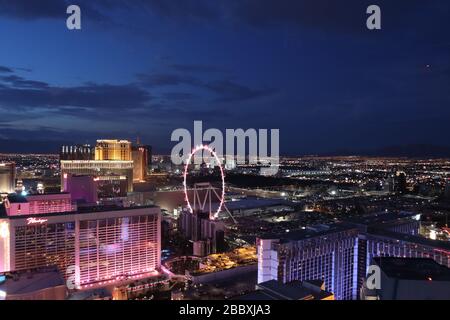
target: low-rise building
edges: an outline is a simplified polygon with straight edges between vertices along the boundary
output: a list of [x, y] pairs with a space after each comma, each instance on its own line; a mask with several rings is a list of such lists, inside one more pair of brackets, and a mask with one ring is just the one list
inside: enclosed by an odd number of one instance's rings
[[432, 259], [424, 258], [406, 258], [384, 257], [377, 257], [372, 259], [373, 265], [377, 267], [374, 271], [368, 275], [361, 290], [361, 299], [366, 300], [450, 300], [450, 269], [445, 266], [439, 264]]
[[273, 280], [270, 280], [256, 285], [256, 290], [247, 294], [235, 298], [235, 300], [334, 300], [334, 294], [325, 290], [325, 284], [323, 280], [301, 281], [293, 281], [288, 283], [284, 283]]
[[12, 272], [0, 273], [0, 300], [64, 300], [67, 295], [67, 290], [65, 282], [60, 273], [56, 267], [43, 267], [41, 268], [37, 268]]

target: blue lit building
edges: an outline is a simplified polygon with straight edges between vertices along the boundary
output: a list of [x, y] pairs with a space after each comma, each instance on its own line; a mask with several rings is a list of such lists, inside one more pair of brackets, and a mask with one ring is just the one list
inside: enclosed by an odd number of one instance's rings
[[336, 300], [348, 300], [356, 297], [357, 282], [355, 277], [357, 265], [358, 249], [358, 229], [349, 225], [341, 225], [337, 224], [329, 226], [319, 226], [318, 228], [286, 233], [281, 239], [270, 235], [257, 239], [258, 261], [258, 283], [272, 280], [276, 280], [286, 283], [297, 280], [304, 281], [310, 279], [324, 280], [327, 290], [333, 292]]
[[258, 283], [275, 280], [285, 283], [297, 280], [303, 281], [310, 279], [324, 280], [326, 289], [334, 293], [336, 300], [344, 300], [357, 299], [369, 266], [374, 257], [391, 257], [430, 258], [442, 265], [450, 267], [450, 244], [443, 242], [430, 240], [416, 236], [420, 225], [417, 215], [409, 213], [381, 213], [330, 225], [322, 225], [280, 235], [265, 235], [257, 239], [258, 261]]

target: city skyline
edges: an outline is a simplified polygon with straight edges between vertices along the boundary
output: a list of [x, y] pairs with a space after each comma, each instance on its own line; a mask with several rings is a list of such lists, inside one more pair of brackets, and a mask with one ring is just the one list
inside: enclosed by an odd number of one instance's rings
[[139, 301], [169, 317], [279, 317], [277, 313], [289, 304], [298, 310], [299, 302], [317, 300], [450, 300], [450, 148], [448, 123], [450, 118], [450, 43], [446, 32], [450, 29], [450, 1], [444, 0], [75, 0], [0, 0], [0, 277], [0, 300]]
[[137, 136], [154, 147], [156, 153], [168, 153], [173, 144], [169, 133], [178, 128], [192, 129], [193, 120], [202, 120], [207, 128], [280, 128], [280, 153], [284, 155], [334, 154], [450, 156], [446, 123], [450, 115], [447, 107], [450, 96], [446, 87], [450, 79], [448, 57], [450, 46], [444, 34], [450, 23], [447, 17], [450, 6], [445, 0], [424, 4], [419, 1], [397, 2], [377, 1], [382, 11], [382, 30], [369, 31], [366, 27], [368, 1], [350, 1], [344, 6], [334, 1], [228, 1], [211, 3], [206, 1], [138, 1], [131, 3], [115, 1], [78, 1], [82, 14], [82, 30], [69, 30], [65, 27], [67, 1], [42, 1], [38, 4], [20, 0], [12, 2], [0, 1], [0, 36], [5, 49], [0, 52], [0, 139], [3, 152], [56, 152], [61, 144], [92, 142], [97, 138], [118, 137], [135, 141]]

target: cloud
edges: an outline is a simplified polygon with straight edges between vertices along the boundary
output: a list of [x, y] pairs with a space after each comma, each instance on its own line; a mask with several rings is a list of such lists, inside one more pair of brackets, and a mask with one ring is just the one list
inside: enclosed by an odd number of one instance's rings
[[165, 0], [137, 0], [135, 4], [137, 6], [153, 12], [161, 16], [184, 20], [207, 21], [211, 21], [220, 18], [221, 12], [221, 5], [219, 0], [219, 2], [204, 0], [173, 0], [169, 1]]
[[136, 10], [153, 13], [160, 16], [171, 18], [187, 20], [210, 20], [219, 15], [218, 8], [206, 1], [190, 0], [173, 0], [169, 1], [161, 0], [136, 0], [128, 2], [120, 0], [78, 0], [74, 3], [69, 0], [41, 0], [37, 1], [23, 0], [0, 0], [0, 16], [12, 18], [32, 20], [43, 19], [66, 19], [66, 10], [69, 5], [76, 4], [81, 8], [83, 15], [89, 19], [99, 22], [112, 22], [109, 13], [112, 9], [125, 11]]
[[0, 73], [13, 73], [14, 71], [10, 68], [4, 66], [0, 66]]
[[147, 87], [170, 86], [175, 86], [184, 84], [188, 85], [197, 86], [201, 86], [201, 81], [193, 77], [183, 75], [173, 74], [138, 74], [137, 77], [141, 84]]
[[117, 85], [105, 84], [87, 83], [79, 86], [69, 87], [53, 86], [45, 82], [26, 79], [16, 75], [0, 76], [0, 106], [4, 108], [51, 108], [64, 113], [75, 112], [75, 109], [84, 110], [98, 110], [102, 109], [104, 112], [110, 110], [125, 110], [146, 108], [152, 97], [147, 91], [133, 84]]
[[48, 84], [44, 82], [38, 81], [28, 80], [16, 75], [10, 75], [8, 76], [0, 76], [0, 81], [2, 81], [5, 83], [7, 83], [16, 88], [33, 88], [35, 89], [40, 88], [44, 88], [48, 87]]
[[58, 108], [67, 107], [76, 107], [90, 109], [94, 109], [113, 110], [141, 108], [146, 106], [151, 97], [147, 92], [131, 85], [113, 85], [105, 84], [101, 85], [95, 84], [90, 85], [73, 87], [53, 87], [17, 88], [0, 88], [0, 105], [7, 107], [54, 107]]
[[244, 101], [259, 98], [273, 94], [277, 90], [271, 89], [255, 89], [232, 81], [227, 79], [208, 81], [187, 75], [169, 74], [138, 74], [137, 77], [141, 84], [151, 88], [155, 87], [176, 86], [185, 85], [204, 90], [209, 93], [213, 93], [217, 95], [216, 99], [213, 101], [220, 102], [229, 102]]
[[[14, 74], [0, 75], [0, 108], [3, 114], [2, 123], [12, 123], [18, 119], [40, 121], [44, 123], [52, 123], [61, 117], [68, 119], [98, 119], [115, 122], [125, 119], [144, 119], [149, 116], [165, 118], [169, 117], [180, 119], [184, 118], [195, 119], [199, 117], [215, 119], [218, 114], [224, 115], [224, 106], [218, 104], [211, 108], [211, 102], [229, 103], [252, 100], [272, 94], [275, 90], [263, 89], [256, 89], [228, 80], [205, 80], [185, 74], [141, 74], [137, 76], [138, 82], [119, 85], [90, 83], [74, 86], [56, 86], [46, 82], [27, 78]], [[160, 92], [164, 89], [177, 86], [190, 86], [192, 90], [182, 91], [170, 91]], [[151, 88], [159, 94], [150, 94]], [[13, 68], [3, 67], [8, 71]]]
[[[101, 132], [101, 127], [106, 128], [110, 125], [121, 130], [128, 127], [124, 121], [128, 119], [132, 120], [136, 128], [142, 127], [149, 118], [167, 123], [167, 119], [171, 119], [170, 123], [182, 123], [199, 119], [214, 121], [222, 121], [226, 118], [231, 118], [235, 115], [229, 113], [224, 103], [250, 100], [265, 96], [273, 92], [265, 89], [255, 89], [228, 80], [208, 81], [187, 75], [172, 74], [138, 75], [138, 82], [120, 85], [88, 83], [76, 86], [56, 86], [46, 82], [38, 81], [13, 74], [0, 76], [0, 111], [3, 115], [1, 119], [3, 136], [14, 137], [12, 129], [17, 127], [18, 118], [22, 120], [30, 131], [33, 127], [40, 126], [34, 131], [39, 132], [39, 137], [46, 137], [45, 132], [51, 134], [52, 130], [61, 131], [67, 123], [72, 127], [81, 126], [80, 131], [90, 132], [89, 130]], [[182, 85], [191, 86], [195, 93], [188, 91], [169, 91], [161, 92], [163, 89]], [[94, 128], [84, 128], [82, 123], [91, 123], [98, 120], [98, 126]], [[150, 88], [160, 93], [154, 95], [149, 93]], [[210, 102], [222, 102], [212, 106]], [[48, 130], [42, 130], [45, 123]], [[11, 128], [6, 127], [11, 124]]]
[[168, 92], [161, 95], [166, 99], [168, 100], [172, 100], [176, 101], [181, 100], [191, 100], [195, 98], [197, 98], [197, 96], [191, 93], [181, 92]]
[[[372, 0], [348, 0], [344, 1], [328, 0], [172, 0], [136, 0], [132, 1], [110, 0], [78, 0], [77, 3], [81, 8], [84, 16], [91, 20], [112, 23], [113, 19], [118, 25], [122, 25], [114, 15], [116, 13], [144, 12], [164, 18], [173, 22], [198, 22], [212, 24], [231, 24], [248, 25], [259, 28], [264, 28], [276, 26], [294, 26], [311, 28], [331, 32], [341, 32], [362, 33], [366, 34], [367, 30], [365, 26], [367, 17], [366, 10], [368, 6], [374, 4]], [[436, 16], [435, 24], [441, 26], [448, 26], [448, 22], [445, 14], [448, 10], [448, 0], [434, 0], [425, 6], [421, 0], [410, 0], [406, 3], [389, 0], [379, 0], [375, 3], [382, 8], [382, 20], [386, 30], [401, 26], [405, 31], [414, 24], [413, 20], [420, 24], [420, 28], [413, 28], [422, 32], [430, 31], [429, 23], [420, 19], [419, 13]], [[68, 0], [41, 0], [37, 1], [21, 0], [0, 0], [0, 14], [9, 18], [30, 19], [40, 19], [44, 18], [59, 19], [65, 19], [67, 6], [74, 3]]]
[[216, 101], [225, 102], [242, 101], [254, 99], [271, 95], [276, 91], [272, 89], [253, 89], [246, 86], [240, 85], [231, 81], [227, 80], [222, 80], [220, 81], [216, 81], [206, 84], [205, 87], [218, 94], [219, 96]]
[[37, 1], [21, 0], [16, 0], [12, 1], [8, 0], [0, 0], [0, 16], [26, 20], [51, 19], [61, 19], [65, 20], [68, 17], [66, 11], [68, 6], [75, 4], [81, 8], [83, 16], [84, 16], [91, 20], [99, 22], [111, 22], [109, 16], [105, 15], [112, 7], [126, 9], [127, 7], [122, 1], [110, 0], [95, 1], [87, 0], [78, 0], [74, 3], [69, 0], [41, 0]]
[[176, 71], [194, 73], [219, 73], [224, 72], [226, 71], [222, 68], [218, 67], [209, 65], [191, 64], [173, 64], [169, 66]]
[[64, 17], [66, 11], [67, 5], [66, 1], [54, 0], [45, 0], [35, 1], [17, 0], [13, 1], [5, 0], [0, 0], [0, 15], [17, 18], [24, 19], [47, 18], [53, 18]]
[[333, 0], [316, 0], [312, 1], [304, 0], [231, 0], [230, 5], [230, 9], [235, 20], [257, 27], [267, 27], [283, 25], [290, 25], [304, 27], [313, 27], [319, 29], [330, 31], [353, 31], [358, 30], [365, 31], [366, 9], [372, 2], [365, 0], [346, 0], [345, 2]]

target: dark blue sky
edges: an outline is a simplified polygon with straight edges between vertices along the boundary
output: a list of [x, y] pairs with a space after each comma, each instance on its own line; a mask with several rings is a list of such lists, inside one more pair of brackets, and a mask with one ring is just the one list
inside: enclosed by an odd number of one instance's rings
[[[450, 2], [446, 0], [419, 1], [311, 0], [100, 0], [65, 1], [61, 0], [0, 0], [0, 140], [6, 150], [42, 147], [52, 151], [61, 142], [85, 142], [100, 138], [134, 138], [138, 135], [159, 153], [171, 150], [170, 133], [177, 128], [192, 129], [194, 120], [203, 120], [205, 128], [280, 128], [281, 152], [288, 154], [320, 153], [343, 149], [352, 150], [369, 150], [391, 145], [428, 144], [449, 146], [450, 94]], [[69, 31], [65, 25], [67, 4], [78, 4], [82, 11], [82, 31]], [[382, 8], [382, 31], [369, 31], [366, 27], [366, 7], [376, 3]]]

